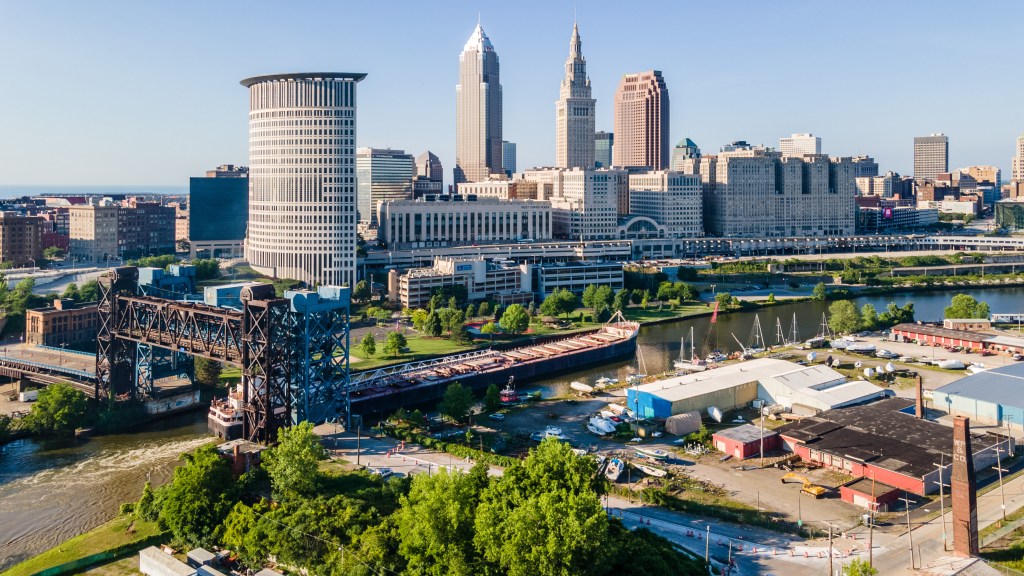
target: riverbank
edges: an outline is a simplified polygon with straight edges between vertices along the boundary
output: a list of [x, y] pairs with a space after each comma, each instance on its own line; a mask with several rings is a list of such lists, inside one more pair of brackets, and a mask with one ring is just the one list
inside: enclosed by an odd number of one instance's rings
[[35, 575], [56, 576], [62, 574], [72, 574], [94, 565], [109, 562], [136, 553], [143, 548], [156, 544], [165, 539], [167, 532], [159, 528], [156, 522], [149, 522], [138, 519], [129, 514], [119, 516], [90, 531], [63, 542], [56, 546], [2, 572], [0, 576], [31, 576]]

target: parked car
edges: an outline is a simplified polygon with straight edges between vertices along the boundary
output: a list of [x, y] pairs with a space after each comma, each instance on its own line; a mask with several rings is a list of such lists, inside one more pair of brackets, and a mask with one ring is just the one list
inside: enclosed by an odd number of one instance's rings
[[1018, 354], [1014, 354], [1011, 358], [1016, 361], [1024, 360], [1024, 355]]
[[376, 476], [380, 476], [382, 478], [387, 478], [393, 475], [393, 469], [385, 467], [377, 468], [371, 470], [371, 474]]
[[505, 415], [501, 413], [493, 413], [489, 415], [489, 419], [490, 418], [497, 421], [501, 421], [505, 420]]

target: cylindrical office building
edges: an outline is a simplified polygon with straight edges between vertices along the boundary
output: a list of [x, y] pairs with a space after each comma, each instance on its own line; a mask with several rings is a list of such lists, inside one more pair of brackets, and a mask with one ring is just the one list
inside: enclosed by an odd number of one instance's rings
[[355, 163], [356, 121], [356, 84], [367, 75], [358, 73], [296, 73], [251, 77], [240, 82], [250, 91], [249, 137], [249, 214], [244, 253], [251, 266], [263, 275], [306, 281], [310, 284], [354, 286], [356, 270], [356, 186]]

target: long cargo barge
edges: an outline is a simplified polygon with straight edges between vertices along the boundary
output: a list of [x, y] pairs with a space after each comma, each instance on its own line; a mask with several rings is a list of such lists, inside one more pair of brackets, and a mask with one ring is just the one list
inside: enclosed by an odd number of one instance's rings
[[640, 326], [638, 322], [620, 321], [607, 324], [595, 330], [578, 333], [566, 338], [502, 351], [492, 350], [469, 359], [453, 356], [451, 362], [445, 364], [444, 359], [421, 370], [402, 373], [398, 379], [391, 379], [386, 385], [369, 387], [353, 391], [350, 398], [353, 413], [365, 416], [389, 413], [401, 407], [433, 405], [440, 401], [448, 384], [455, 382], [476, 390], [495, 384], [501, 387], [513, 376], [516, 382], [525, 382], [636, 355], [636, 341]]

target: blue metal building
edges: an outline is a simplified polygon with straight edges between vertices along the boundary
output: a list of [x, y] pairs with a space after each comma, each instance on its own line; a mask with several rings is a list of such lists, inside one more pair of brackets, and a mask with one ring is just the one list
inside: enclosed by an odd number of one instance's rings
[[971, 418], [972, 424], [1005, 426], [1009, 424], [1012, 428], [1020, 430], [1024, 424], [1024, 361], [980, 372], [939, 388], [933, 392], [933, 408], [948, 411], [951, 415], [961, 415]]

